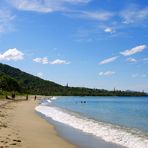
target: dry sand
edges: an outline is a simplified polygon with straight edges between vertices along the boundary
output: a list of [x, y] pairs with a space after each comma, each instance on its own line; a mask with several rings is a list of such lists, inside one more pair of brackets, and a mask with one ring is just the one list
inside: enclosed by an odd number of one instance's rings
[[[74, 148], [75, 146], [58, 136], [53, 126], [48, 123], [37, 115], [34, 109], [37, 104], [37, 101], [34, 101], [33, 97], [29, 95], [29, 100], [27, 101], [5, 101], [7, 100], [0, 101], [0, 148]], [[37, 98], [39, 99], [39, 95]]]

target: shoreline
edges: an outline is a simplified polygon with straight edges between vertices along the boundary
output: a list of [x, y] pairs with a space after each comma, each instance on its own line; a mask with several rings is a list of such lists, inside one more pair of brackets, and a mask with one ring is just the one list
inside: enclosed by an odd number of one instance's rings
[[[119, 126], [116, 124], [112, 124], [108, 122], [99, 121], [91, 119], [89, 115], [85, 118], [85, 114], [83, 117], [83, 111], [81, 115], [81, 113], [80, 109], [82, 110], [87, 108], [83, 104], [83, 107], [79, 108], [81, 106], [77, 106], [74, 111], [73, 107], [78, 100], [79, 99], [80, 99], [79, 102], [82, 102], [81, 98], [76, 99], [76, 100], [69, 101], [67, 102], [65, 97], [62, 102], [62, 100], [56, 102], [56, 101], [52, 104], [50, 100], [46, 100], [41, 103], [36, 109], [39, 114], [53, 125], [55, 125], [56, 130], [60, 133], [60, 137], [61, 136], [82, 148], [98, 148], [98, 146], [102, 148], [114, 148], [129, 147], [133, 146], [138, 148], [141, 147], [145, 148], [148, 146], [146, 133], [134, 128], [131, 128], [127, 126], [123, 126], [119, 124]], [[122, 113], [121, 115], [119, 114], [120, 116], [118, 117], [122, 117]], [[137, 104], [137, 100], [136, 99], [136, 103], [135, 106]], [[98, 143], [95, 146], [94, 143]], [[83, 99], [86, 101], [90, 101], [88, 100]], [[87, 110], [90, 111], [88, 107]], [[99, 114], [101, 112], [98, 112], [98, 116]], [[77, 114], [77, 110], [79, 114]], [[83, 143], [85, 143], [85, 147], [84, 145]], [[93, 144], [93, 146], [91, 145], [89, 144]], [[122, 102], [122, 99], [121, 101], [118, 102]], [[61, 107], [60, 105], [61, 102]], [[119, 109], [120, 111], [120, 106]], [[114, 118], [114, 113], [113, 116]]]
[[[31, 147], [40, 148], [50, 148], [48, 147], [55, 148], [75, 148], [76, 146], [72, 144], [68, 141], [61, 137], [59, 135], [52, 124], [50, 124], [39, 116], [37, 114], [35, 111], [35, 106], [37, 106], [38, 100], [34, 101], [34, 96], [29, 96], [29, 100], [27, 101], [22, 101], [23, 97], [18, 97], [17, 101], [14, 101], [0, 100], [0, 148], [33, 148]], [[37, 96], [37, 99], [40, 99], [44, 96]]]
[[29, 100], [25, 100], [25, 95], [24, 97], [20, 96], [22, 97], [17, 97], [15, 101], [11, 100], [0, 99], [0, 148], [33, 148], [31, 147], [40, 148], [60, 148], [89, 148], [91, 147], [96, 148], [100, 147], [101, 148], [121, 148], [125, 147], [114, 143], [105, 141], [97, 137], [84, 133], [81, 131], [66, 125], [62, 124], [51, 119], [48, 120], [48, 117], [44, 117], [38, 113], [35, 109], [39, 104], [39, 101], [43, 99], [45, 97], [43, 96], [37, 96], [37, 100], [34, 100], [34, 96], [29, 96]]
[[[49, 117], [43, 113], [37, 110], [36, 109], [37, 114], [42, 118], [48, 122], [48, 123], [53, 125], [55, 128], [59, 136], [65, 139], [73, 144], [79, 148], [91, 148], [89, 147], [96, 148], [124, 148], [124, 146], [112, 142], [106, 141], [99, 137], [94, 136], [96, 135], [89, 134], [78, 129], [68, 125], [61, 122], [59, 122], [55, 120], [51, 117]], [[53, 99], [49, 98], [51, 99], [50, 101]], [[42, 102], [41, 105], [42, 107]], [[39, 104], [38, 107], [40, 106]], [[50, 111], [49, 112], [50, 114]]]

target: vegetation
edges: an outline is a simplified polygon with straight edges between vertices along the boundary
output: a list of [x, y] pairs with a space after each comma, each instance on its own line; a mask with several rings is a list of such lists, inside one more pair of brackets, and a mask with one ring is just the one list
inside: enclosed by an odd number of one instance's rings
[[44, 80], [40, 78], [24, 72], [20, 70], [10, 66], [4, 64], [0, 64], [0, 95], [6, 93], [4, 92], [9, 92], [14, 91], [19, 93], [36, 94], [40, 95], [63, 96], [143, 96], [147, 95], [143, 92], [139, 92], [123, 91], [119, 91], [113, 90], [115, 91], [109, 91], [101, 89], [93, 89], [81, 87], [73, 87], [63, 86], [50, 81]]
[[9, 76], [3, 73], [0, 73], [0, 88], [4, 90], [5, 91], [20, 91], [21, 87], [19, 85], [16, 80]]

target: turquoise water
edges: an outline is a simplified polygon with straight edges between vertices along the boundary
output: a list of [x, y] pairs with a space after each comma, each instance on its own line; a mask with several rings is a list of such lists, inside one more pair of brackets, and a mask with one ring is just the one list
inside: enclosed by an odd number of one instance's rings
[[60, 123], [67, 127], [71, 127], [89, 135], [94, 137], [99, 138], [107, 142], [115, 143], [124, 147], [133, 148], [148, 148], [148, 97], [54, 97], [52, 98], [43, 100], [40, 105], [36, 107], [36, 111], [40, 113], [46, 117], [53, 120], [60, 124]]
[[60, 99], [56, 99], [51, 103], [56, 106], [61, 107], [70, 111], [76, 112], [83, 115], [84, 116], [100, 121], [108, 122], [110, 123], [119, 125], [131, 128], [135, 128], [148, 132], [148, 97], [60, 97]]

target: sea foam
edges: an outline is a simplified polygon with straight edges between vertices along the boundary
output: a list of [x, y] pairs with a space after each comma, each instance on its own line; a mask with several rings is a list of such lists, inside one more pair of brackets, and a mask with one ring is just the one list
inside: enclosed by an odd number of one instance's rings
[[119, 127], [121, 126], [117, 126], [107, 123], [99, 122], [92, 119], [90, 119], [80, 116], [75, 115], [77, 114], [72, 114], [61, 109], [56, 107], [40, 105], [36, 107], [36, 111], [39, 112], [47, 117], [49, 117], [54, 120], [70, 126], [74, 128], [78, 129], [86, 133], [88, 133], [96, 136], [108, 142], [112, 142], [130, 148], [148, 148], [148, 140], [146, 136], [141, 134], [142, 133], [138, 134], [136, 131], [124, 128]]
[[49, 99], [53, 100], [56, 100], [58, 98], [54, 96]]

